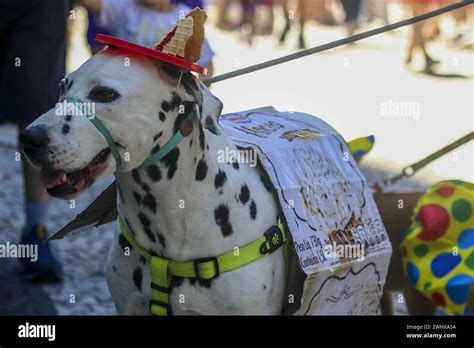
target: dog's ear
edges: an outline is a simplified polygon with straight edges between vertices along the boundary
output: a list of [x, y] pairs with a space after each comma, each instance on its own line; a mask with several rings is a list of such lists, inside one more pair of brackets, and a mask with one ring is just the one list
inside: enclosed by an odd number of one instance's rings
[[202, 127], [208, 130], [215, 135], [220, 135], [221, 131], [221, 128], [218, 122], [220, 116], [223, 108], [223, 103], [209, 91], [207, 87], [203, 83], [199, 81], [200, 86], [199, 107], [199, 116]]

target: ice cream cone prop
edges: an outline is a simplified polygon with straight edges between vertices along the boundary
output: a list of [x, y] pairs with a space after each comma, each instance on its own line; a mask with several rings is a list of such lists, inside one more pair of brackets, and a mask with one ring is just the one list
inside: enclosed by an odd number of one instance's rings
[[421, 197], [416, 206], [411, 227], [406, 232], [400, 247], [402, 256], [404, 270], [411, 284], [426, 297], [435, 303], [447, 314], [465, 314], [469, 289], [474, 282], [474, 184], [456, 180], [452, 181], [443, 181], [431, 187], [425, 195]]
[[170, 30], [160, 41], [151, 48], [139, 45], [129, 41], [107, 35], [99, 34], [95, 37], [95, 40], [106, 45], [126, 50], [171, 64], [183, 69], [201, 74], [207, 74], [206, 69], [194, 63], [200, 58], [204, 40], [204, 24], [207, 18], [206, 12], [196, 8], [179, 20], [175, 27]]

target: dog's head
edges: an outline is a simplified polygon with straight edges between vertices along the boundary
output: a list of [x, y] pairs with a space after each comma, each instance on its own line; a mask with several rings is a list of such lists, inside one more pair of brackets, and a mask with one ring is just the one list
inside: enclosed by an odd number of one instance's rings
[[[213, 122], [209, 122], [209, 117], [218, 118], [222, 109], [222, 105], [195, 76], [188, 72], [181, 75], [179, 70], [173, 66], [117, 49], [107, 49], [90, 59], [76, 71], [67, 76], [60, 84], [60, 95], [58, 105], [41, 116], [21, 133], [20, 138], [25, 153], [33, 164], [41, 167], [41, 179], [51, 196], [69, 198], [87, 189], [98, 179], [116, 171], [127, 172], [136, 168], [152, 153], [165, 144], [175, 133], [183, 116], [190, 112], [194, 102], [198, 103], [200, 122], [214, 133], [218, 132]], [[105, 139], [87, 117], [85, 113], [96, 116], [110, 133], [123, 160], [123, 164], [118, 168]], [[74, 98], [82, 102], [80, 108], [64, 102], [65, 98]]]

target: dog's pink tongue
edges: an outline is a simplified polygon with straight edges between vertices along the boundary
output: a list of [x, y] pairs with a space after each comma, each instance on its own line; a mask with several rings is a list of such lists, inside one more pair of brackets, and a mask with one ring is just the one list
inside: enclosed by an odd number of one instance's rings
[[75, 186], [75, 187], [77, 191], [77, 192], [81, 192], [84, 188], [86, 185], [85, 179], [81, 179]]
[[55, 170], [42, 168], [40, 172], [40, 179], [42, 183], [46, 188], [50, 188], [58, 185], [61, 181], [62, 176], [64, 175], [64, 171], [59, 170]]

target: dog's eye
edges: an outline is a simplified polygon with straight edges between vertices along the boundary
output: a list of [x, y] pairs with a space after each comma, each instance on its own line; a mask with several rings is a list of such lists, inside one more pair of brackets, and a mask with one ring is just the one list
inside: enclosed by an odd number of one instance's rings
[[104, 103], [112, 102], [120, 97], [120, 94], [116, 91], [110, 88], [106, 87], [99, 86], [94, 88], [90, 91], [90, 92], [87, 98], [93, 101], [93, 102]]

